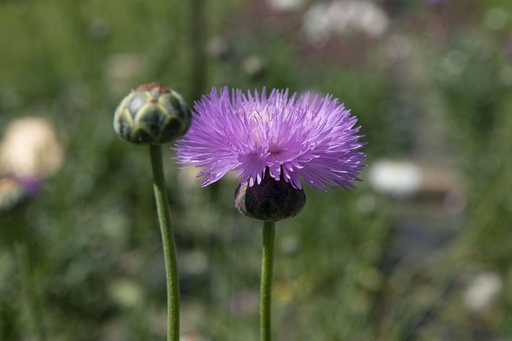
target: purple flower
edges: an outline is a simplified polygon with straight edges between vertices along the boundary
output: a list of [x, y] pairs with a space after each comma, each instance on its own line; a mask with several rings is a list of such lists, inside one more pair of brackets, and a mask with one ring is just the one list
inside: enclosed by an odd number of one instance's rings
[[197, 176], [206, 176], [201, 186], [207, 186], [217, 181], [229, 171], [236, 171], [242, 183], [249, 182], [249, 186], [260, 183], [267, 174], [277, 181], [282, 180], [291, 184], [294, 188], [302, 189], [301, 179], [314, 188], [326, 191], [332, 186], [353, 187], [352, 183], [364, 167], [365, 153], [358, 151], [365, 143], [358, 141], [361, 136], [357, 134], [361, 127], [354, 127], [357, 121], [344, 106], [330, 96], [322, 98], [307, 93], [301, 96], [294, 93], [290, 98], [287, 90], [272, 90], [267, 97], [266, 91], [243, 94], [241, 90], [233, 89], [231, 92], [225, 87], [218, 93], [216, 89], [195, 104], [192, 127], [183, 139], [177, 141], [177, 163], [204, 168]]

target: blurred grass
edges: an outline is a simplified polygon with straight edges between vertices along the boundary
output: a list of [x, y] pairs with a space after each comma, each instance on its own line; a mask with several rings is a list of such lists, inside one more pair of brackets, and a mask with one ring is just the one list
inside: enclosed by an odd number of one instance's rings
[[[467, 208], [461, 216], [441, 222], [453, 237], [441, 251], [433, 250], [430, 257], [409, 261], [426, 241], [418, 237], [404, 249], [397, 249], [395, 241], [405, 216], [412, 216], [430, 227], [432, 214], [414, 213], [415, 202], [396, 201], [375, 192], [366, 181], [355, 192], [308, 193], [308, 204], [298, 218], [278, 223], [274, 315], [277, 340], [495, 340], [512, 338], [511, 319], [512, 241], [509, 237], [512, 219], [512, 196], [510, 71], [512, 66], [506, 43], [511, 33], [512, 7], [508, 1], [468, 2], [455, 2], [432, 8], [424, 4], [380, 1], [392, 18], [389, 36], [375, 40], [352, 35], [342, 50], [313, 49], [292, 25], [278, 26], [258, 4], [242, 4], [233, 0], [210, 2], [150, 1], [10, 1], [0, 3], [0, 127], [20, 116], [40, 116], [52, 120], [66, 146], [66, 164], [57, 176], [48, 179], [42, 195], [7, 217], [0, 216], [0, 340], [29, 340], [24, 312], [20, 308], [18, 271], [8, 231], [26, 223], [35, 272], [36, 289], [42, 296], [45, 322], [53, 340], [161, 340], [165, 329], [165, 286], [147, 150], [122, 143], [114, 134], [111, 122], [116, 103], [134, 86], [156, 80], [181, 92], [190, 104], [213, 86], [234, 86], [243, 89], [285, 87], [293, 91], [311, 90], [332, 93], [357, 115], [366, 135], [368, 164], [385, 157], [421, 159], [416, 137], [426, 129], [420, 117], [434, 118], [443, 128], [427, 156], [461, 171], [467, 190]], [[257, 309], [261, 232], [259, 223], [240, 217], [231, 204], [236, 182], [225, 178], [217, 185], [204, 189], [184, 171], [178, 171], [170, 150], [165, 162], [177, 238], [183, 296], [183, 331], [197, 331], [216, 340], [257, 340]], [[466, 310], [463, 295], [475, 273], [494, 270], [504, 282], [499, 297], [487, 311], [477, 313]], [[229, 48], [222, 57], [207, 54], [209, 45], [216, 36], [225, 39]], [[262, 60], [262, 72], [250, 73], [243, 65], [251, 56]], [[500, 27], [493, 26], [492, 11], [497, 9], [508, 18]], [[203, 26], [192, 30], [197, 7], [203, 5]], [[284, 23], [300, 21], [300, 13], [281, 16]], [[352, 52], [364, 48], [364, 58], [354, 59]], [[433, 210], [442, 210], [442, 203], [435, 202]]]

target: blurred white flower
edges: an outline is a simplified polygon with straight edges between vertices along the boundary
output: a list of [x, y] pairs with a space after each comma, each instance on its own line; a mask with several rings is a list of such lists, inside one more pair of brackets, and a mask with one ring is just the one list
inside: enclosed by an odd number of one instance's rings
[[143, 304], [145, 297], [144, 288], [137, 282], [133, 280], [127, 279], [119, 279], [112, 282], [109, 286], [109, 292], [110, 296], [116, 303], [122, 307], [129, 308], [133, 308], [141, 306]]
[[383, 160], [375, 163], [369, 168], [369, 183], [378, 191], [387, 194], [399, 197], [408, 197], [419, 190], [422, 179], [422, 174], [420, 168], [411, 162], [403, 161], [402, 162], [396, 161]]
[[290, 11], [299, 9], [304, 3], [306, 1], [302, 0], [267, 0], [268, 5], [273, 9], [277, 11]]
[[252, 55], [243, 60], [242, 64], [242, 68], [245, 73], [251, 77], [256, 77], [260, 75], [264, 72], [266, 67], [265, 62], [261, 57], [256, 55]]
[[484, 272], [475, 277], [466, 290], [464, 297], [464, 303], [469, 310], [475, 312], [480, 312], [488, 308], [489, 306], [497, 296], [503, 287], [503, 282], [500, 276], [493, 272]]
[[466, 204], [466, 190], [460, 174], [452, 169], [433, 165], [421, 165], [408, 161], [400, 161], [382, 160], [374, 163], [369, 167], [369, 183], [376, 191], [381, 193], [399, 198], [409, 198], [414, 196], [427, 197], [439, 200], [447, 214], [458, 215], [464, 211]]
[[352, 0], [335, 0], [327, 3], [324, 2], [316, 3], [309, 8], [305, 14], [303, 20], [303, 28], [309, 40], [315, 43], [321, 43], [329, 39], [332, 35], [355, 32], [361, 32], [371, 37], [376, 37], [381, 35], [387, 31], [389, 24], [389, 18], [382, 8], [370, 1], [362, 0], [358, 1]]
[[232, 49], [230, 41], [224, 36], [218, 35], [211, 38], [207, 44], [206, 49], [207, 53], [212, 57], [221, 60], [226, 60], [230, 58], [232, 54]]
[[3, 173], [26, 177], [43, 177], [51, 175], [57, 171], [62, 165], [63, 159], [63, 150], [61, 145], [58, 141], [57, 137], [51, 124], [42, 118], [28, 117], [15, 120], [9, 124], [6, 129], [4, 137], [0, 145], [0, 171]]

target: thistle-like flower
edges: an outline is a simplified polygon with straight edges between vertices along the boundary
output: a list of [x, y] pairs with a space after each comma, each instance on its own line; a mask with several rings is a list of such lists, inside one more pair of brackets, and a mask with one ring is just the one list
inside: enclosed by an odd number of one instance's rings
[[194, 120], [189, 131], [185, 137], [177, 141], [177, 163], [204, 168], [197, 176], [206, 176], [201, 186], [207, 186], [217, 181], [229, 171], [236, 171], [242, 185], [248, 181], [249, 187], [261, 184], [266, 175], [277, 181], [284, 181], [296, 189], [302, 189], [301, 181], [314, 188], [327, 191], [330, 186], [353, 187], [352, 182], [358, 180], [358, 174], [364, 167], [365, 154], [359, 150], [365, 143], [359, 141], [359, 127], [355, 127], [357, 120], [344, 106], [330, 96], [322, 98], [307, 93], [301, 96], [294, 94], [290, 96], [287, 90], [272, 90], [267, 97], [266, 91], [245, 94], [235, 89], [230, 92], [225, 86], [218, 93], [216, 89], [195, 104]]
[[235, 193], [235, 205], [243, 215], [263, 221], [263, 238], [260, 296], [260, 328], [261, 340], [271, 341], [271, 297], [275, 222], [297, 215], [305, 205], [306, 198], [301, 181], [314, 188], [327, 191], [330, 186], [353, 187], [352, 181], [358, 180], [359, 173], [364, 167], [365, 154], [358, 150], [365, 144], [359, 141], [359, 127], [355, 127], [357, 120], [344, 106], [330, 96], [322, 98], [307, 93], [301, 96], [294, 94], [289, 97], [288, 91], [272, 90], [267, 97], [266, 91], [243, 94], [240, 90], [223, 89], [218, 92], [214, 90], [195, 104], [194, 120], [187, 135], [176, 143], [177, 161], [188, 166], [204, 167], [198, 176], [206, 176], [201, 185], [206, 186], [217, 181], [229, 171], [236, 171], [241, 181]]

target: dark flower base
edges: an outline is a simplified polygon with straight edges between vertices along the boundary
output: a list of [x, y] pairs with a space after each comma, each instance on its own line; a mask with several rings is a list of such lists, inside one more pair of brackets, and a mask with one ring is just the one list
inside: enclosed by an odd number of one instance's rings
[[247, 183], [239, 185], [235, 192], [235, 205], [241, 213], [249, 217], [268, 222], [281, 220], [295, 216], [303, 209], [306, 201], [306, 197], [303, 190], [294, 188], [292, 185], [284, 181], [277, 181], [267, 175], [259, 185], [255, 185], [251, 187]]

